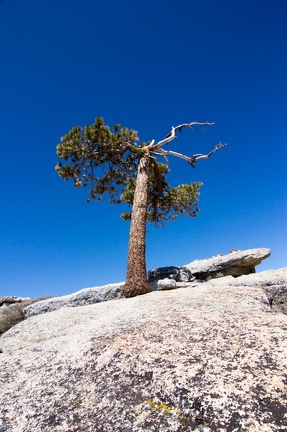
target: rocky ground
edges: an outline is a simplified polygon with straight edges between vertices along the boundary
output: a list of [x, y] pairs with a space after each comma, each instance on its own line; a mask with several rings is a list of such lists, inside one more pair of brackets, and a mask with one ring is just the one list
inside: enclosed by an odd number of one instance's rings
[[18, 324], [0, 337], [0, 432], [11, 432], [114, 432], [235, 431], [287, 432], [287, 315], [283, 313], [280, 294], [286, 290], [287, 268], [276, 271], [266, 272], [233, 278], [229, 276], [204, 282], [179, 282], [176, 289], [155, 292], [129, 299], [118, 299], [86, 306], [64, 307], [53, 312], [33, 316]]

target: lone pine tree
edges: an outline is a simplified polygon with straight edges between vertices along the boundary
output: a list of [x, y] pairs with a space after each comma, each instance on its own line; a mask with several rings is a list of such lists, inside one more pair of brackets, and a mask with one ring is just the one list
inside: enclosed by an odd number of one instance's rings
[[[207, 154], [196, 154], [189, 156], [163, 148], [177, 137], [177, 132], [195, 126], [205, 127], [214, 123], [203, 123], [197, 122], [185, 123], [172, 128], [169, 134], [162, 140], [158, 142], [152, 141], [139, 143], [138, 133], [134, 130], [115, 124], [112, 130], [105, 124], [103, 118], [97, 117], [94, 124], [83, 127], [77, 126], [61, 138], [61, 142], [57, 147], [57, 155], [67, 163], [58, 162], [55, 169], [64, 180], [71, 178], [75, 187], [89, 187], [89, 194], [88, 203], [91, 199], [102, 200], [104, 193], [109, 194], [111, 203], [118, 204], [124, 202], [131, 208], [131, 212], [125, 212], [120, 216], [125, 220], [131, 220], [130, 229], [126, 280], [123, 292], [123, 297], [130, 297], [149, 292], [146, 274], [146, 262], [145, 258], [146, 240], [146, 227], [147, 221], [162, 225], [169, 220], [176, 220], [179, 214], [183, 214], [188, 217], [196, 217], [198, 210], [197, 204], [201, 183], [180, 184], [176, 187], [172, 187], [167, 183], [168, 165], [168, 156], [173, 156], [184, 159], [193, 169], [198, 160], [209, 158], [212, 154], [225, 145], [220, 143], [216, 145], [214, 149]], [[160, 163], [158, 160], [162, 156], [166, 163]]]

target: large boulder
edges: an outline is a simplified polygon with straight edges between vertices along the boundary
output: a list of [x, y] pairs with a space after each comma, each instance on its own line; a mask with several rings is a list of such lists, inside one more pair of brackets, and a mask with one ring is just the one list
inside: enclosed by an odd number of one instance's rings
[[256, 248], [254, 249], [242, 250], [232, 249], [229, 254], [223, 255], [217, 255], [208, 259], [196, 260], [184, 266], [186, 267], [196, 279], [203, 280], [231, 275], [231, 276], [236, 277], [249, 274], [255, 272], [255, 267], [272, 254], [269, 248]]
[[173, 289], [177, 288], [177, 284], [175, 280], [172, 278], [166, 278], [162, 279], [155, 279], [151, 281], [147, 282], [149, 283], [149, 289], [152, 293], [152, 291], [157, 291]]
[[[272, 311], [261, 284], [280, 285], [285, 279], [281, 271], [278, 279], [275, 272], [260, 278], [257, 287], [247, 285], [256, 275], [243, 276], [235, 279], [230, 277], [195, 283], [193, 288], [154, 292], [129, 299], [120, 299], [74, 308], [65, 308], [46, 314], [32, 317], [17, 325], [0, 337], [0, 428], [2, 432], [80, 432], [155, 432], [206, 431], [278, 432], [286, 430], [287, 407], [286, 402], [287, 315]], [[233, 281], [234, 285], [220, 286], [225, 281]]]
[[191, 273], [189, 269], [183, 266], [166, 266], [168, 267], [164, 267], [156, 268], [152, 270], [148, 271], [148, 282], [152, 282], [156, 280], [167, 279], [172, 279], [176, 281], [177, 282], [189, 281], [193, 278]]

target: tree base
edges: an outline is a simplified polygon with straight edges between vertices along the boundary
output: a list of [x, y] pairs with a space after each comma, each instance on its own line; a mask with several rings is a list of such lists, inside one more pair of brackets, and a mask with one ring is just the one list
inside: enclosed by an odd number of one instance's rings
[[122, 293], [121, 298], [129, 298], [134, 297], [140, 295], [146, 294], [149, 292], [150, 292], [148, 283], [146, 282], [144, 285], [141, 281], [140, 285], [138, 282], [138, 284], [134, 282], [126, 282], [123, 289]]

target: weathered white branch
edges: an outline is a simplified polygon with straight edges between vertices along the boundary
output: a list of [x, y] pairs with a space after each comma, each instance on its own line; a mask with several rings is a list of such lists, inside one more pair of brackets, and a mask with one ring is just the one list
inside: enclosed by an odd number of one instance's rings
[[190, 157], [187, 156], [180, 153], [168, 150], [159, 149], [157, 155], [162, 156], [167, 160], [167, 155], [170, 155], [181, 158], [189, 162], [190, 162]]
[[158, 149], [158, 151], [154, 152], [151, 153], [156, 156], [160, 156], [164, 157], [165, 160], [168, 165], [169, 162], [165, 153], [162, 149]]
[[194, 163], [198, 161], [198, 160], [205, 159], [209, 158], [210, 156], [221, 148], [227, 145], [227, 144], [220, 143], [216, 145], [215, 148], [206, 155], [202, 154], [196, 154], [191, 157], [189, 161], [193, 168], [195, 168]]
[[161, 148], [157, 149], [157, 151], [153, 153], [158, 156], [163, 156], [168, 163], [167, 155], [170, 155], [181, 158], [185, 160], [195, 169], [194, 162], [195, 164], [198, 160], [205, 159], [209, 158], [210, 156], [221, 148], [227, 145], [227, 144], [220, 143], [216, 145], [214, 149], [207, 154], [206, 155], [202, 154], [195, 154], [190, 157], [177, 152], [172, 151], [168, 150], [164, 150]]
[[215, 123], [209, 122], [193, 122], [189, 123], [185, 123], [172, 128], [170, 133], [166, 136], [166, 138], [153, 145], [150, 144], [148, 147], [153, 147], [154, 149], [158, 149], [167, 144], [171, 141], [176, 138], [176, 132], [178, 131], [182, 132], [181, 131], [184, 127], [188, 127], [191, 128], [194, 126], [198, 126], [203, 127], [212, 125]]
[[192, 122], [190, 123], [184, 123], [175, 127], [171, 127], [171, 132], [167, 135], [165, 139], [162, 140], [157, 143], [153, 140], [151, 142], [148, 146], [145, 147], [147, 151], [149, 151], [152, 155], [165, 157], [164, 158], [167, 164], [168, 162], [167, 154], [169, 155], [184, 159], [194, 168], [195, 168], [194, 164], [199, 160], [208, 158], [214, 153], [218, 150], [226, 145], [221, 143], [217, 144], [214, 149], [207, 154], [206, 155], [202, 154], [195, 154], [189, 157], [180, 153], [168, 150], [161, 148], [177, 137], [175, 132], [180, 131], [186, 127], [192, 128], [194, 126], [198, 126], [203, 127], [212, 125], [215, 123], [207, 122]]
[[191, 127], [195, 126], [199, 126], [202, 127], [209, 126], [214, 124], [214, 122], [192, 122], [190, 123], [185, 123], [175, 127], [176, 128], [172, 128], [175, 130], [175, 133], [178, 129], [181, 133], [181, 130], [185, 127], [193, 128]]

